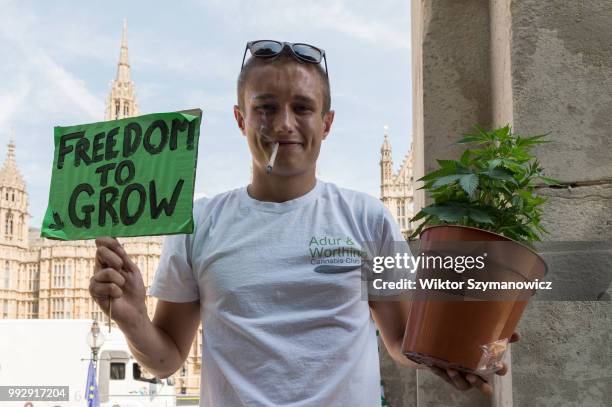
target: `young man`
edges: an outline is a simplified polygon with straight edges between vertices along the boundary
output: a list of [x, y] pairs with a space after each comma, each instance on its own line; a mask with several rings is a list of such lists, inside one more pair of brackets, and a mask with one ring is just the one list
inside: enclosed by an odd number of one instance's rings
[[[201, 319], [203, 327], [201, 406], [331, 406], [372, 407], [380, 405], [379, 364], [374, 320], [393, 359], [406, 366], [419, 367], [400, 354], [409, 304], [395, 301], [364, 301], [362, 295], [362, 279], [359, 264], [350, 266], [335, 264], [336, 254], [349, 255], [370, 241], [381, 246], [404, 240], [396, 224], [378, 199], [316, 180], [315, 171], [321, 144], [330, 132], [333, 120], [327, 71], [322, 68], [325, 52], [310, 45], [257, 40], [246, 45], [252, 56], [243, 66], [238, 82], [238, 105], [234, 107], [235, 120], [248, 143], [253, 163], [253, 182], [247, 187], [197, 201], [194, 206], [195, 233], [167, 237], [150, 294], [159, 298], [153, 322], [148, 318], [145, 303], [145, 289], [138, 269], [114, 238], [98, 238], [96, 269], [89, 290], [104, 312], [108, 312], [108, 295], [113, 296], [112, 316], [126, 336], [136, 359], [154, 374], [164, 378], [174, 373], [185, 361]], [[491, 387], [478, 378], [434, 370], [461, 390], [475, 386], [488, 393]], [[276, 142], [279, 146], [272, 172], [266, 172]]]

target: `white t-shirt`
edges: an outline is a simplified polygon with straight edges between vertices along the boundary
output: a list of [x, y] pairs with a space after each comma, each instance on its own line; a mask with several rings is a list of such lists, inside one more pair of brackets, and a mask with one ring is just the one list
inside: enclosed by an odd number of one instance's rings
[[200, 301], [203, 327], [200, 406], [217, 407], [254, 406], [332, 406], [371, 407], [380, 406], [380, 377], [377, 341], [368, 303], [362, 295], [362, 280], [358, 258], [352, 251], [363, 242], [399, 241], [403, 239], [398, 227], [388, 211], [377, 198], [318, 180], [315, 188], [302, 197], [282, 203], [264, 202], [251, 198], [244, 187], [206, 199], [199, 199], [194, 206], [195, 231], [190, 235], [173, 235], [166, 238], [159, 266], [150, 290], [151, 295], [170, 302]]

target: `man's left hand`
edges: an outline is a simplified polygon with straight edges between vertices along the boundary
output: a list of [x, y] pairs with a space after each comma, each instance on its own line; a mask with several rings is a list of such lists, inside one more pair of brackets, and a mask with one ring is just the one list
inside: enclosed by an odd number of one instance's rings
[[[480, 392], [489, 397], [493, 395], [493, 389], [491, 385], [475, 374], [468, 374], [452, 369], [444, 369], [437, 367], [430, 367], [432, 372], [459, 390], [465, 391], [470, 389], [473, 387], [477, 388]], [[494, 374], [502, 376], [507, 373], [507, 365], [502, 362], [502, 368]], [[520, 335], [515, 332], [509, 339], [510, 343], [518, 341], [520, 339]]]

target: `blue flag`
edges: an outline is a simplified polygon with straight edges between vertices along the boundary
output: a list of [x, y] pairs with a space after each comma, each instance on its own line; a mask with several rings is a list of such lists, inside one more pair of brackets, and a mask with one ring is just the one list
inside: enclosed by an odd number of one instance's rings
[[86, 389], [85, 391], [85, 395], [87, 402], [87, 407], [99, 407], [100, 405], [99, 395], [96, 380], [96, 368], [92, 361], [90, 361], [88, 372]]

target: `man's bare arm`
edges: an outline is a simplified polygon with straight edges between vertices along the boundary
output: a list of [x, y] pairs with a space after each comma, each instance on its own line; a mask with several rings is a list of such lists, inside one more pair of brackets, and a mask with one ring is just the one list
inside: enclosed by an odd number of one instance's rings
[[384, 344], [389, 354], [394, 360], [402, 365], [417, 368], [422, 368], [425, 366], [413, 362], [402, 354], [401, 349], [406, 325], [410, 308], [410, 302], [404, 301], [369, 301], [372, 316], [380, 332]]
[[152, 322], [146, 313], [135, 323], [117, 323], [126, 336], [130, 350], [139, 363], [158, 378], [164, 378], [170, 376], [179, 369], [186, 359], [188, 355], [200, 322], [200, 306], [199, 301], [183, 303], [176, 303], [159, 300], [156, 309]]
[[[370, 301], [369, 303], [373, 318], [381, 333], [382, 339], [389, 353], [395, 361], [403, 365], [418, 368], [428, 368], [424, 365], [418, 364], [410, 360], [402, 354], [401, 349], [405, 329], [410, 309], [410, 302], [398, 301]], [[452, 369], [448, 369], [444, 370], [433, 366], [429, 368], [433, 373], [439, 376], [459, 390], [468, 390], [473, 387], [477, 388], [480, 392], [488, 396], [492, 396], [493, 390], [491, 385], [475, 374], [465, 374]], [[520, 336], [515, 332], [510, 338], [509, 342], [515, 342], [519, 340]], [[494, 374], [505, 375], [507, 371], [507, 367], [504, 363], [502, 369]]]
[[89, 291], [104, 313], [108, 315], [112, 300], [112, 316], [127, 338], [129, 347], [136, 358], [147, 370], [159, 377], [167, 377], [176, 371], [186, 359], [200, 320], [199, 301], [178, 304], [159, 300], [153, 321], [148, 317], [146, 305], [146, 289], [139, 269], [115, 238], [101, 237], [96, 240], [97, 249], [94, 274], [90, 281]]

